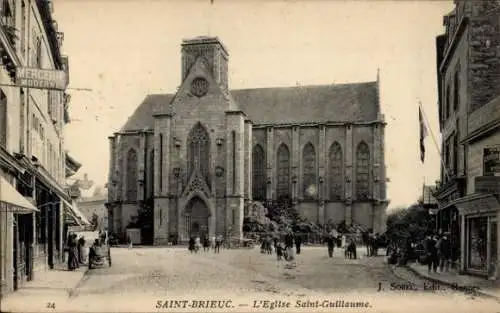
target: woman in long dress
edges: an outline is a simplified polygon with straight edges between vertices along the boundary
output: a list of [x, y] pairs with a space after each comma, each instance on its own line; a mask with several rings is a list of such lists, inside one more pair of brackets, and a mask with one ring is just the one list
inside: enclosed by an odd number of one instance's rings
[[68, 270], [74, 270], [79, 267], [78, 259], [77, 242], [77, 236], [76, 234], [72, 234], [69, 238], [68, 243], [69, 252], [68, 259]]
[[201, 241], [199, 236], [198, 235], [195, 239], [195, 252], [199, 252], [197, 251], [201, 249]]

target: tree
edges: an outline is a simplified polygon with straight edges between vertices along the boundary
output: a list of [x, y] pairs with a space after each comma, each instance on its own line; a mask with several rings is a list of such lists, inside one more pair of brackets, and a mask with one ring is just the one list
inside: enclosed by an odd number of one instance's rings
[[265, 231], [266, 227], [262, 222], [254, 218], [254, 217], [249, 216], [244, 218], [243, 225], [243, 231], [246, 232], [261, 232]]
[[387, 219], [387, 236], [390, 241], [401, 245], [405, 244], [408, 240], [418, 242], [424, 239], [427, 233], [433, 230], [433, 226], [428, 212], [429, 211], [418, 204], [414, 204], [407, 208], [399, 208], [390, 213]]
[[283, 228], [291, 227], [301, 220], [298, 212], [293, 205], [291, 200], [287, 197], [280, 197], [278, 200], [269, 202], [266, 204], [267, 212], [267, 216], [270, 220], [275, 222]]

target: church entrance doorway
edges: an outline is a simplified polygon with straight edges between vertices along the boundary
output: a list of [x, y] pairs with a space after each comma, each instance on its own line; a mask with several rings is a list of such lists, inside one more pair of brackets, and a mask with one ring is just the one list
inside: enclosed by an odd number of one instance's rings
[[198, 237], [202, 238], [209, 235], [209, 222], [210, 212], [207, 206], [204, 201], [197, 197], [190, 200], [186, 208], [186, 224], [187, 234], [191, 237]]

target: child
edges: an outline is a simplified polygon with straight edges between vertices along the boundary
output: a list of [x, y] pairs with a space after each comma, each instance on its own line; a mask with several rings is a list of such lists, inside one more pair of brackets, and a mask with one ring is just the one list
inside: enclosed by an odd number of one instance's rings
[[276, 248], [277, 260], [280, 261], [283, 255], [284, 249], [283, 245], [281, 244], [283, 243], [278, 243], [276, 246]]

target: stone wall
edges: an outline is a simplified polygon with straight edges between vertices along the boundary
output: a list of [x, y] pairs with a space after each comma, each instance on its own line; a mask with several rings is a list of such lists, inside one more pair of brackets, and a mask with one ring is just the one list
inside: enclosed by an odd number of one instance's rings
[[484, 148], [491, 146], [500, 146], [500, 132], [497, 128], [497, 131], [486, 138], [473, 143], [469, 146], [468, 153], [468, 162], [467, 185], [467, 194], [471, 194], [474, 193], [475, 187], [475, 177], [483, 175], [483, 158]]
[[473, 14], [470, 18], [469, 48], [470, 64], [470, 70], [469, 75], [471, 96], [470, 101], [471, 111], [486, 104], [500, 93], [500, 62], [500, 18], [499, 20], [500, 4], [498, 1], [481, 1], [479, 2], [474, 2]]

